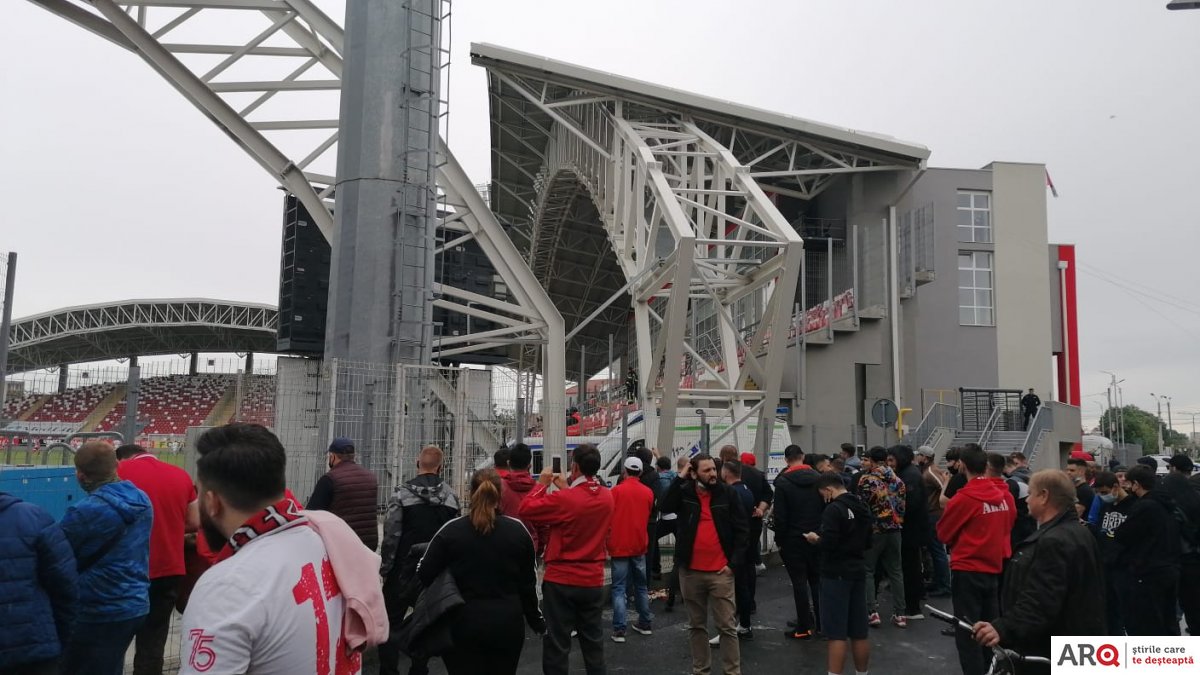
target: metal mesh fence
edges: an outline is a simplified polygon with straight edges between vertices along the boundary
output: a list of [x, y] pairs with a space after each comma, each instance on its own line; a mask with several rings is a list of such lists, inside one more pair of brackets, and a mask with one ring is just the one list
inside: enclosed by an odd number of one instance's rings
[[859, 280], [858, 291], [860, 308], [867, 311], [880, 311], [887, 305], [887, 248], [886, 233], [881, 225], [870, 226], [858, 225], [854, 227], [857, 233], [858, 274]]

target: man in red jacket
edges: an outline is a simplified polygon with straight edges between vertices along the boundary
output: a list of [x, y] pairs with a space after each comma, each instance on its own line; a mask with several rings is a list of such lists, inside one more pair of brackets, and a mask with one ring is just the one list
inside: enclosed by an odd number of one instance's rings
[[626, 585], [632, 575], [638, 619], [633, 626], [634, 630], [643, 635], [652, 635], [651, 620], [647, 583], [646, 554], [649, 542], [647, 529], [654, 501], [654, 493], [639, 480], [643, 470], [642, 460], [637, 457], [627, 457], [624, 462], [623, 480], [611, 490], [614, 506], [608, 541], [608, 551], [611, 558], [611, 593], [613, 612], [613, 626], [612, 641], [624, 644], [626, 631]]
[[198, 530], [200, 521], [197, 491], [190, 476], [181, 468], [161, 461], [137, 444], [125, 444], [114, 451], [119, 461], [117, 471], [119, 477], [132, 483], [147, 494], [152, 506], [153, 514], [150, 542], [149, 592], [150, 610], [145, 622], [135, 635], [134, 675], [160, 674], [163, 670], [165, 644], [169, 636], [170, 621], [185, 573], [184, 534]]
[[546, 528], [537, 526], [519, 516], [519, 509], [522, 502], [530, 495], [537, 485], [530, 473], [532, 454], [528, 444], [516, 443], [509, 452], [508, 461], [509, 471], [501, 476], [503, 486], [501, 500], [501, 514], [520, 520], [529, 532], [533, 540], [535, 553], [540, 556], [546, 541]]
[[[960, 451], [960, 465], [968, 479], [966, 485], [957, 491], [947, 504], [937, 526], [938, 538], [951, 548], [951, 589], [954, 614], [970, 623], [992, 621], [998, 614], [998, 586], [1004, 560], [1011, 556], [1010, 534], [1016, 518], [1015, 503], [1007, 490], [985, 476], [987, 468], [987, 454], [979, 447], [967, 447]], [[963, 675], [984, 675], [991, 652], [976, 644], [971, 633], [957, 629], [956, 640]]]
[[[546, 566], [543, 584], [543, 611], [547, 625], [547, 632], [543, 639], [543, 675], [564, 675], [568, 672], [571, 632], [577, 631], [587, 675], [603, 675], [605, 671], [602, 624], [604, 569], [607, 551], [606, 542], [614, 506], [612, 493], [595, 478], [601, 463], [600, 451], [593, 445], [585, 444], [573, 449], [569, 477], [555, 475], [548, 465], [539, 476], [539, 485], [521, 504], [518, 516], [536, 525], [548, 525], [548, 540], [544, 557]], [[558, 489], [554, 492], [547, 491], [552, 483]]]

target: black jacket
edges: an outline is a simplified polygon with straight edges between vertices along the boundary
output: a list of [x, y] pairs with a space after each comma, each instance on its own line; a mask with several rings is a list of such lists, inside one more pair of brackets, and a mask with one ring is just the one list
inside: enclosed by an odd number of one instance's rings
[[773, 503], [774, 497], [770, 483], [765, 474], [755, 467], [743, 464], [742, 469], [742, 480], [750, 491], [754, 498], [756, 504], [764, 502], [769, 506]]
[[422, 474], [397, 487], [389, 503], [384, 525], [381, 549], [381, 575], [387, 577], [397, 562], [402, 559], [413, 545], [428, 542], [446, 522], [458, 516], [459, 503], [452, 489], [436, 474]]
[[[731, 568], [743, 562], [748, 543], [749, 518], [732, 488], [719, 481], [712, 489], [710, 507], [715, 528], [725, 556]], [[679, 478], [673, 482], [662, 499], [661, 510], [665, 513], [674, 513], [678, 514], [676, 537], [676, 562], [686, 567], [690, 564], [701, 512], [701, 507], [694, 480]]]
[[[535, 555], [532, 538], [520, 521], [510, 517], [499, 516], [491, 533], [484, 535], [475, 530], [467, 516], [453, 520], [440, 530], [430, 543], [416, 571], [423, 585], [431, 583], [448, 568], [458, 582], [458, 590], [466, 602], [466, 613], [460, 620], [470, 621], [484, 617], [473, 617], [472, 607], [483, 601], [497, 600], [519, 606], [526, 621], [537, 632], [543, 632], [545, 627], [538, 604], [536, 591]], [[482, 602], [482, 606], [492, 608], [492, 603]]]
[[819, 475], [816, 471], [808, 468], [785, 471], [775, 479], [774, 530], [781, 545], [791, 543], [804, 542], [804, 533], [817, 531], [821, 524], [821, 516], [826, 506], [823, 499], [815, 488], [815, 483]]
[[1046, 524], [1018, 545], [1005, 573], [1002, 588], [1001, 617], [992, 622], [1000, 636], [1001, 645], [1027, 655], [1049, 656], [1051, 635], [1107, 635], [1103, 574], [1095, 539], [1086, 527], [1080, 524], [1072, 507], [1056, 520]]
[[1124, 523], [1114, 534], [1114, 541], [1120, 548], [1117, 554], [1117, 565], [1128, 570], [1136, 578], [1144, 575], [1178, 568], [1180, 563], [1180, 528], [1175, 516], [1176, 505], [1172, 497], [1164, 490], [1156, 488], [1137, 500]]
[[873, 517], [871, 510], [857, 495], [847, 492], [830, 502], [824, 510], [819, 532], [820, 538], [819, 546], [821, 552], [820, 573], [822, 577], [841, 579], [861, 579], [866, 571], [864, 557], [871, 544]]
[[457, 587], [454, 576], [447, 568], [428, 584], [421, 593], [410, 615], [391, 630], [391, 639], [397, 643], [399, 649], [415, 660], [426, 660], [430, 657], [442, 655], [453, 649], [452, 626], [458, 608], [466, 604]]
[[928, 503], [922, 474], [919, 468], [915, 464], [910, 463], [905, 466], [897, 466], [896, 475], [904, 482], [906, 490], [906, 507], [902, 531], [905, 539], [914, 536], [920, 541], [925, 541], [928, 537], [929, 530], [928, 523]]

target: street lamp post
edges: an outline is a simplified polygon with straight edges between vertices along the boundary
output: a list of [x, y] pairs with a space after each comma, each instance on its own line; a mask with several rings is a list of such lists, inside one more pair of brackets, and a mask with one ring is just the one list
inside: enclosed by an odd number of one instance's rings
[[1164, 438], [1162, 415], [1161, 400], [1163, 397], [1152, 392], [1151, 395], [1156, 399], [1157, 413], [1157, 434], [1158, 448], [1160, 453], [1165, 453], [1163, 444]]

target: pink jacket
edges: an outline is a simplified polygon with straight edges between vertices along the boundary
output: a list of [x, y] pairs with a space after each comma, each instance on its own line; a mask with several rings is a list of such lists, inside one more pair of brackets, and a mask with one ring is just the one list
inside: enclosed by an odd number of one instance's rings
[[313, 528], [322, 539], [338, 585], [344, 597], [343, 634], [350, 650], [360, 650], [369, 645], [377, 645], [386, 642], [389, 636], [389, 624], [379, 580], [380, 556], [364, 546], [355, 532], [339, 517], [331, 513], [319, 511], [303, 511]]

